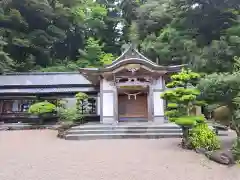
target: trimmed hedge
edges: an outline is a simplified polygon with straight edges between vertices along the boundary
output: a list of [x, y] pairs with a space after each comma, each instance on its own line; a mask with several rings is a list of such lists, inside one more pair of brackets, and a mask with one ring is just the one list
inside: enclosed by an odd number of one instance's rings
[[56, 106], [54, 104], [47, 102], [49, 101], [45, 101], [43, 102], [36, 103], [32, 105], [31, 105], [28, 111], [30, 113], [36, 115], [42, 115], [48, 113], [54, 113], [56, 110]]
[[204, 116], [182, 116], [184, 117], [180, 117], [175, 119], [175, 123], [180, 126], [193, 126], [197, 124], [198, 123], [204, 122], [205, 120]]

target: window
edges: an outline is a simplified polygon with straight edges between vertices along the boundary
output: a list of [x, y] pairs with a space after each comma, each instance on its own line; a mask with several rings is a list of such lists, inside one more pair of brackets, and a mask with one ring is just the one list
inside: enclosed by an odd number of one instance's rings
[[88, 114], [92, 115], [97, 114], [97, 101], [96, 99], [98, 98], [94, 97], [91, 97], [87, 99], [82, 101], [80, 107], [80, 112], [83, 114]]
[[33, 100], [3, 100], [2, 103], [2, 112], [6, 113], [19, 112], [24, 112], [28, 111], [28, 110], [30, 106], [33, 102]]
[[3, 103], [2, 108], [2, 112], [7, 113], [8, 113], [12, 112], [13, 102], [13, 101], [4, 100], [2, 103]]

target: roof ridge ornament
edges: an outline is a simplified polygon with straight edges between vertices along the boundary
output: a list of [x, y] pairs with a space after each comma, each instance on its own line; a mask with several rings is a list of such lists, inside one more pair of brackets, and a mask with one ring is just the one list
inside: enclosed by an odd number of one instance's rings
[[132, 72], [132, 74], [133, 74], [140, 69], [141, 66], [138, 64], [129, 64], [124, 67], [130, 72]]

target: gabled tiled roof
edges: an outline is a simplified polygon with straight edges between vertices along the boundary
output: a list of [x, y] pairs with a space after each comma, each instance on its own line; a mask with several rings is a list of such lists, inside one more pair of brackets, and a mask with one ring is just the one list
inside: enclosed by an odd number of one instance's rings
[[91, 85], [91, 82], [89, 81], [82, 75], [78, 72], [50, 72], [52, 73], [46, 72], [36, 72], [32, 73], [9, 73], [4, 75], [0, 75], [0, 87], [3, 86], [45, 86], [52, 85], [50, 86], [59, 85]]
[[95, 88], [91, 87], [63, 87], [65, 88], [59, 87], [61, 88], [56, 87], [54, 88], [19, 88], [7, 88], [1, 89], [0, 87], [0, 95], [3, 94], [40, 94], [57, 93], [70, 93], [87, 92], [96, 92], [97, 90]]
[[79, 69], [82, 74], [85, 74], [85, 76], [94, 76], [94, 73], [100, 73], [98, 74], [105, 72], [112, 72], [113, 70], [125, 65], [130, 64], [139, 64], [148, 67], [154, 71], [171, 72], [177, 72], [181, 70], [182, 68], [186, 66], [186, 63], [185, 65], [167, 66], [158, 65], [158, 64], [152, 61], [139, 52], [137, 51], [139, 50], [135, 49], [133, 45], [129, 45], [129, 47], [123, 52], [121, 56], [120, 56], [110, 64], [100, 68], [81, 68]]
[[136, 58], [144, 61], [153, 63], [153, 64], [158, 66], [157, 64], [153, 62], [142, 54], [135, 49], [133, 45], [129, 45], [129, 46], [117, 59], [112, 62], [112, 65], [122, 60], [134, 58]]
[[115, 60], [112, 62], [113, 63], [104, 67], [105, 69], [110, 68], [116, 66], [116, 65], [125, 61], [137, 61], [139, 63], [143, 62], [141, 63], [147, 64], [145, 63], [149, 64], [154, 67], [162, 67], [160, 66], [146, 57], [138, 51], [137, 52], [137, 48], [136, 50], [133, 45], [129, 45], [129, 47], [123, 52], [121, 56], [120, 56]]

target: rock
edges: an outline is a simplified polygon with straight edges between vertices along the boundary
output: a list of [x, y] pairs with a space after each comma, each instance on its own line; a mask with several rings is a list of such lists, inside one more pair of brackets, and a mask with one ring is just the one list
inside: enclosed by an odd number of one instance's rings
[[62, 129], [58, 130], [58, 132], [57, 137], [63, 139], [65, 136], [65, 132], [67, 132], [63, 129]]
[[76, 124], [72, 123], [66, 123], [68, 122], [64, 123], [66, 122], [62, 123], [57, 127], [57, 130], [67, 130], [74, 126]]
[[191, 140], [187, 138], [183, 138], [181, 144], [183, 149], [192, 150], [194, 149], [192, 145]]
[[210, 152], [206, 153], [206, 156], [211, 160], [224, 165], [231, 165], [235, 163], [233, 155], [231, 150], [216, 150], [218, 151]]
[[10, 128], [7, 127], [0, 127], [0, 131], [6, 131]]
[[58, 131], [57, 137], [62, 139], [65, 138], [65, 134], [67, 134], [65, 132], [76, 124], [72, 123], [70, 123], [64, 122], [60, 124], [57, 129]]
[[195, 149], [196, 153], [202, 154], [206, 154], [207, 152], [208, 151], [204, 148], [197, 148]]

